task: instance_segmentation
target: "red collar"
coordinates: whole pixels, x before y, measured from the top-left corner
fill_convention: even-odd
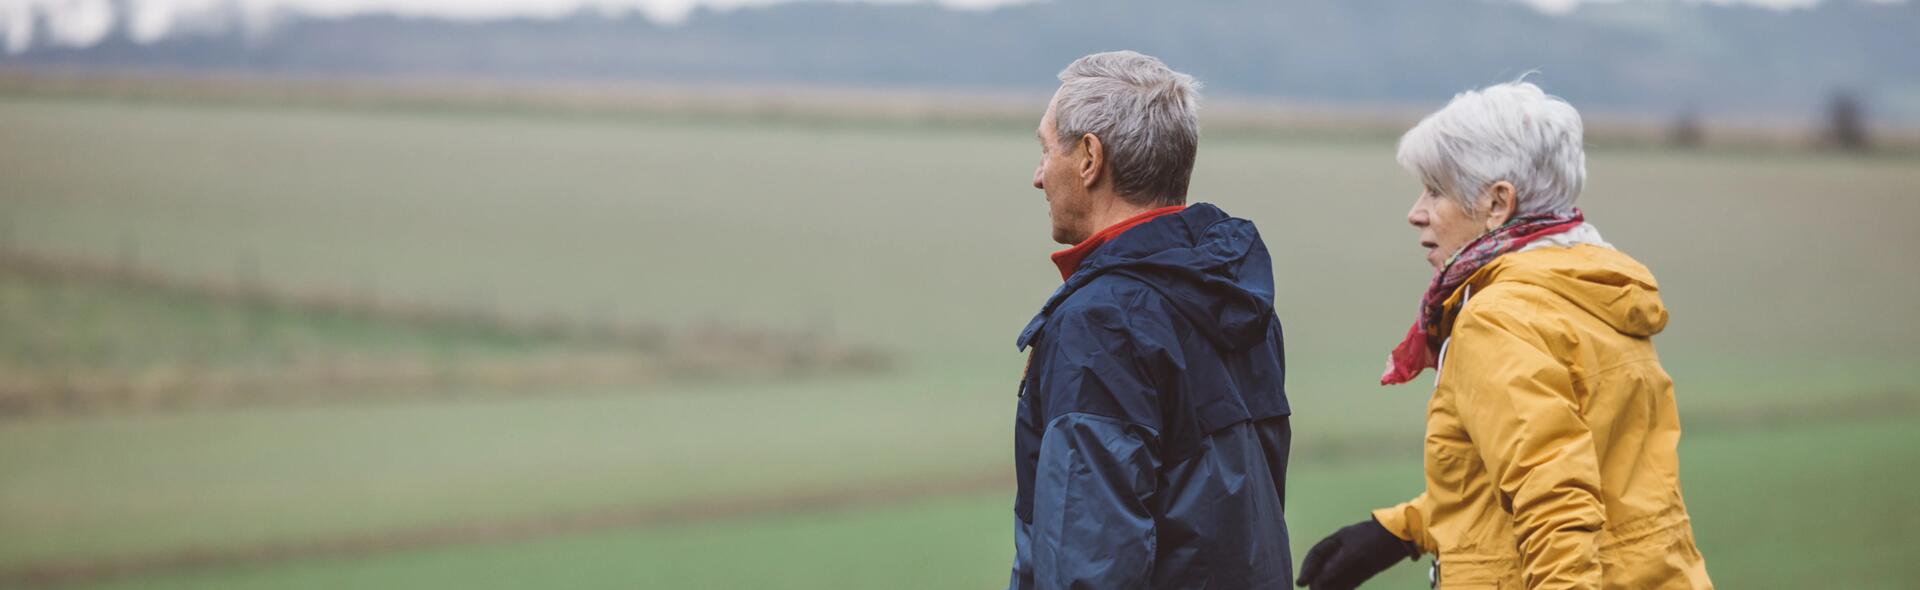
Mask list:
[[[1051,258],[1058,268],[1064,281],[1071,277],[1078,269],[1086,257],[1099,247],[1132,228],[1162,216],[1170,215],[1184,210],[1186,206],[1182,204],[1150,210],[1112,225],[1096,233],[1073,247],[1053,253]]]

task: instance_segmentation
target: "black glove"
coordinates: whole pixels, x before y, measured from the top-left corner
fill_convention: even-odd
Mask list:
[[[1342,528],[1316,544],[1305,556],[1297,585],[1315,590],[1350,590],[1402,559],[1415,560],[1421,555],[1417,547],[1396,537],[1374,520],[1370,519]]]

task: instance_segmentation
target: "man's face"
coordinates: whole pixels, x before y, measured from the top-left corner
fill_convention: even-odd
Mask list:
[[[1042,159],[1034,174],[1033,186],[1042,190],[1048,203],[1054,241],[1063,244],[1077,244],[1090,236],[1093,230],[1086,227],[1090,222],[1092,210],[1092,199],[1081,173],[1087,158],[1086,150],[1076,142],[1072,145],[1061,145],[1058,139],[1054,108],[1051,101],[1037,131],[1042,154]]]

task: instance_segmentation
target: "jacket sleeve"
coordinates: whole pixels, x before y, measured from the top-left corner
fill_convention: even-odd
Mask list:
[[[1408,501],[1392,507],[1378,509],[1372,512],[1373,518],[1387,530],[1402,540],[1411,542],[1418,546],[1422,553],[1430,554],[1437,552],[1437,545],[1426,528],[1434,504],[1429,495],[1423,491],[1420,495]]]
[[[1144,428],[1106,417],[1082,413],[1067,413],[1049,422],[1043,437],[1037,469],[1031,534],[1032,578],[1037,589],[1147,587],[1157,541],[1154,520],[1145,502],[1155,489],[1158,465],[1151,447],[1155,435]]]
[[[1033,587],[1033,569],[1027,557],[1031,551],[1029,540],[1031,525],[1024,522],[1016,515],[1013,519],[1015,535],[1015,552],[1010,579],[1006,590],[1023,590]]]
[[[1451,355],[1443,379],[1467,379],[1457,390],[1460,417],[1511,515],[1516,545],[1521,553],[1524,579],[1528,588],[1599,588],[1601,571],[1596,543],[1604,522],[1598,463],[1592,435],[1580,411],[1569,368],[1556,358],[1539,328],[1520,318],[1541,318],[1516,308],[1481,306],[1470,307],[1455,326]]]

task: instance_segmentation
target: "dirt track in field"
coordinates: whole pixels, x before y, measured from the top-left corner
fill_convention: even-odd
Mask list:
[[[620,507],[565,516],[448,524],[405,530],[377,532],[326,539],[293,540],[238,547],[200,548],[150,555],[31,566],[0,571],[0,586],[42,587],[104,581],[159,573],[274,563],[301,559],[370,557],[399,551],[509,542],[573,534],[739,519],[759,516],[876,507],[936,496],[1007,490],[1012,486],[1011,474],[998,471],[969,476],[793,494],[725,499],[700,499],[679,503]]]
[[[246,546],[202,548],[116,558],[40,564],[0,570],[0,587],[49,587],[178,572],[258,565],[308,559],[345,559],[376,556],[401,551],[510,542],[603,531],[635,529],[825,511],[863,509],[968,493],[1012,492],[1012,473],[999,471],[895,483],[738,498],[699,499],[676,503],[623,506],[563,516],[448,524],[328,538],[290,540]],[[1694,414],[1686,417],[1688,432],[1722,432],[1766,429],[1787,425],[1836,423],[1920,413],[1920,394],[1888,392],[1876,395],[1859,395],[1838,403],[1791,405]],[[1300,440],[1293,450],[1298,460],[1307,462],[1388,457],[1408,451],[1406,437],[1377,437],[1335,441]]]

